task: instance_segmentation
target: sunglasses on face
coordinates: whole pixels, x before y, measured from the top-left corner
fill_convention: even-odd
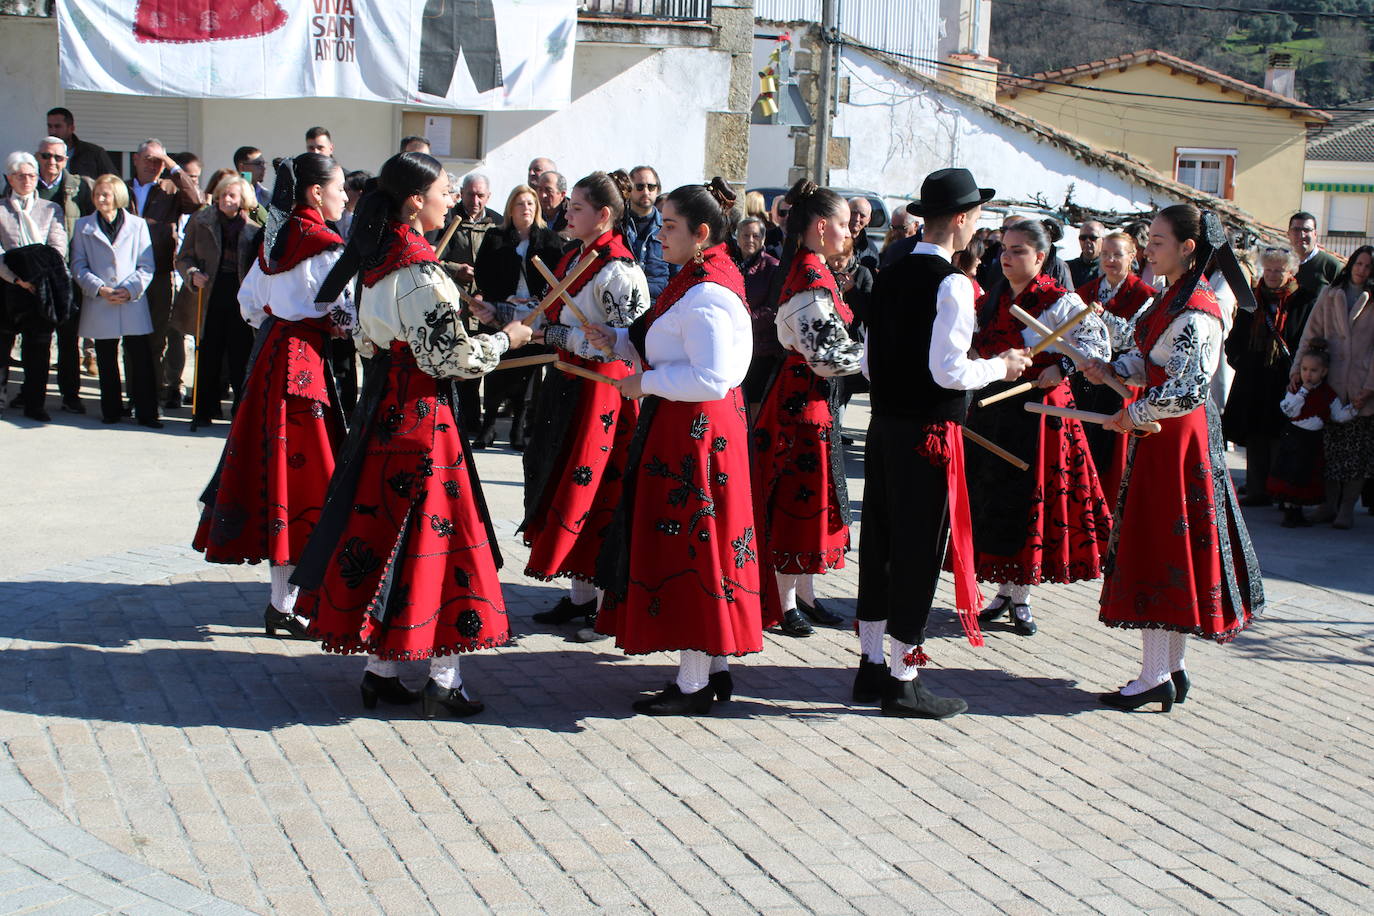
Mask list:
[[[1089,241],[1096,241],[1100,239],[1100,236],[1094,235],[1082,235],[1078,238],[1080,242]]]
[[[48,160],[53,160],[61,162],[67,161],[67,157],[64,155],[46,152],[37,153],[37,158],[47,161]]]
[[[641,183],[632,184],[635,191],[656,191],[659,189],[659,185],[654,183]]]

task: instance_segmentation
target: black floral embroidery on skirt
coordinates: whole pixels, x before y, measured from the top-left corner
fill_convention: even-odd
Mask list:
[[[674,519],[660,519],[656,524],[656,529],[671,536],[679,534],[681,530],[681,526],[680,522]]]
[[[407,498],[411,495],[411,490],[417,480],[414,473],[402,470],[396,473],[386,480],[387,484],[398,497]]]
[[[571,475],[573,482],[580,486],[587,486],[592,482],[593,474],[591,467],[586,465],[578,465],[572,470]]]
[[[422,419],[428,416],[431,411],[431,407],[427,399],[421,398],[416,401],[415,406],[415,412],[418,418]]]
[[[297,452],[289,456],[287,460],[288,466],[293,469],[299,469],[305,466],[306,462],[305,454]]]
[[[310,408],[312,418],[317,419],[322,419],[325,414],[324,406],[322,402],[318,401],[311,401]]]
[[[703,412],[694,419],[690,430],[690,434],[693,439],[699,440],[703,440],[709,428],[709,421],[707,415]]]
[[[299,390],[307,388],[313,380],[313,373],[308,370],[300,370],[291,377],[290,384]]]
[[[471,581],[471,576],[466,570],[456,565],[453,569],[454,578],[459,587],[469,590]]]
[[[379,505],[354,504],[353,511],[358,514],[365,515],[376,518],[379,510]]]
[[[430,521],[432,530],[439,536],[446,538],[452,536],[455,531],[455,527],[452,521],[446,517],[438,516],[432,516]]]
[[[731,545],[735,552],[734,562],[737,568],[742,568],[748,563],[757,561],[757,553],[751,545],[754,538],[754,531],[753,527],[747,527],[740,536],[731,541]]]
[[[603,429],[605,432],[609,432],[615,421],[615,412],[608,412],[600,415],[599,418],[603,425]]]
[[[795,495],[795,499],[800,502],[806,502],[816,495],[816,491],[812,490],[804,484],[799,484]]]
[[[797,466],[801,471],[809,473],[818,469],[820,465],[820,458],[818,453],[814,452],[803,452],[797,456],[796,461]]]
[[[456,626],[460,634],[469,639],[477,637],[482,630],[483,622],[481,615],[475,610],[468,609],[459,615],[456,622]]]
[[[454,480],[447,480],[443,482],[443,487],[446,493],[450,498],[455,499],[459,498],[461,491],[461,487],[458,481]]]
[[[713,439],[711,447],[712,453],[718,453],[724,450],[728,444],[727,439],[723,436],[718,436]]]
[[[355,536],[349,539],[340,551],[338,561],[341,573],[348,588],[353,589],[359,588],[368,577],[380,567],[382,559],[359,537]]]
[[[718,486],[724,486],[727,484],[729,475],[725,472],[716,472],[715,479]]]
[[[646,610],[649,617],[657,617],[661,612],[661,600],[658,598],[653,598],[650,602]]]
[[[279,535],[287,526],[286,520],[281,518],[272,518],[270,525],[271,531],[273,535]]]
[[[423,476],[428,477],[433,476],[434,471],[433,468],[434,462],[432,456],[426,455],[421,458],[418,472]]]

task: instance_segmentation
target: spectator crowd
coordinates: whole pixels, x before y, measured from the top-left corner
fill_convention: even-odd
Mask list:
[[[190,409],[192,430],[224,420],[238,406],[255,336],[239,310],[238,289],[255,257],[269,216],[268,165],[261,148],[244,145],[204,180],[201,160],[192,153],[171,153],[154,137],[139,144],[126,182],[106,149],[78,137],[72,112],[54,107],[36,144],[6,156],[0,223],[0,404],[35,421],[49,422],[47,383],[55,368],[60,411],[84,415],[81,375],[98,377],[100,420],[161,428],[163,412]],[[1374,426],[1374,249],[1364,245],[1343,260],[1317,246],[1317,221],[1300,211],[1289,220],[1287,246],[1263,247],[1250,254],[1255,310],[1238,309],[1219,275],[1212,282],[1224,302],[1230,301],[1224,359],[1233,380],[1228,389],[1220,371],[1212,389],[1227,440],[1246,449],[1245,505],[1279,505],[1286,527],[1325,523],[1349,529],[1357,502],[1374,511]],[[534,259],[553,266],[568,247],[568,180],[550,157],[531,160],[525,183],[499,190],[480,171],[449,178],[454,191],[445,226],[428,234],[443,267],[464,292],[489,302],[527,302],[549,288]],[[733,229],[729,248],[742,270],[754,334],[752,364],[742,389],[753,414],[783,351],[774,325],[787,200],[749,192]],[[1146,222],[1112,227],[1091,219],[1078,227],[1079,256],[1061,261],[1052,243],[1041,270],[1102,313],[1127,278],[1149,284],[1154,279],[1144,256]],[[860,196],[848,202],[850,239],[827,263],[854,318],[850,336],[862,340],[875,276],[914,249],[922,236],[919,218],[901,208],[893,212],[881,242],[869,235],[873,203]],[[510,417],[510,447],[523,449],[544,368],[531,366],[461,383],[460,404],[476,449],[495,446],[498,417]],[[656,298],[677,268],[664,260],[659,234],[664,183],[652,165],[627,169],[629,193],[620,229]],[[1007,281],[1002,273],[1002,229],[983,228],[953,262],[973,280],[977,295],[996,301]],[[358,395],[360,360],[351,338],[335,340],[329,361],[342,407],[351,412]],[[335,228],[347,239],[355,206],[371,174],[359,169],[345,173],[346,207]],[[304,150],[338,157],[329,129],[317,125],[304,133]],[[1129,316],[1117,316],[1114,349],[1129,349]],[[190,390],[185,387],[187,336],[194,340],[195,365]],[[865,388],[862,374],[844,377],[843,401]],[[430,151],[426,137],[407,136],[399,151]],[[1065,228],[1055,219],[1042,220],[1051,243],[1061,240]],[[8,385],[16,347],[24,384]],[[468,311],[469,331],[494,330]],[[1090,386],[1075,387],[1086,401]]]

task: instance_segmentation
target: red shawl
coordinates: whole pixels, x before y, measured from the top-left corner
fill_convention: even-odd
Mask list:
[[[590,249],[594,251],[595,264],[581,274],[566,290],[569,297],[574,297],[611,261],[637,262],[633,253],[626,243],[623,234],[613,229],[599,236],[592,244],[570,249],[560,260],[555,271],[555,276],[561,280],[571,271],[584,252]],[[562,297],[545,311],[547,324],[557,323],[563,307]]]
[[[799,247],[795,253],[778,300],[779,305],[787,302],[793,297],[804,291],[825,289],[829,293],[842,322],[847,326],[854,322],[853,311],[845,301],[837,286],[832,272],[819,255],[805,247]]]
[[[388,226],[384,235],[382,259],[379,263],[364,270],[363,283],[370,288],[387,275],[403,267],[416,263],[437,262],[437,257],[433,246],[409,224],[393,220]]]
[[[701,264],[690,262],[671,278],[646,316],[646,325],[651,325],[695,285],[702,283],[715,283],[735,294],[744,302],[745,298],[744,279],[739,269],[730,256],[726,245],[723,243],[704,250]]]
[[[1101,303],[1106,311],[1123,319],[1130,320],[1138,313],[1148,299],[1157,293],[1156,289],[1143,281],[1139,276],[1133,273],[1129,273],[1115,294],[1109,301]],[[1076,291],[1080,298],[1089,305],[1097,301],[1101,278],[1097,277],[1081,285]]]
[[[265,245],[259,255],[259,266],[264,273],[270,275],[285,273],[304,261],[320,253],[344,245],[344,240],[326,224],[321,212],[313,207],[298,205],[293,211],[280,232],[286,236],[283,242],[279,237],[283,252],[281,257],[273,262]]]

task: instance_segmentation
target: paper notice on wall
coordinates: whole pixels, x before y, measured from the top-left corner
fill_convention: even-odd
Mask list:
[[[451,117],[430,115],[425,118],[425,135],[430,143],[432,155],[438,158],[449,158],[452,154],[452,121]]]
[[[569,103],[577,0],[214,0],[57,0],[62,84],[67,89],[153,96],[256,99],[331,97],[482,110],[562,108]]]

